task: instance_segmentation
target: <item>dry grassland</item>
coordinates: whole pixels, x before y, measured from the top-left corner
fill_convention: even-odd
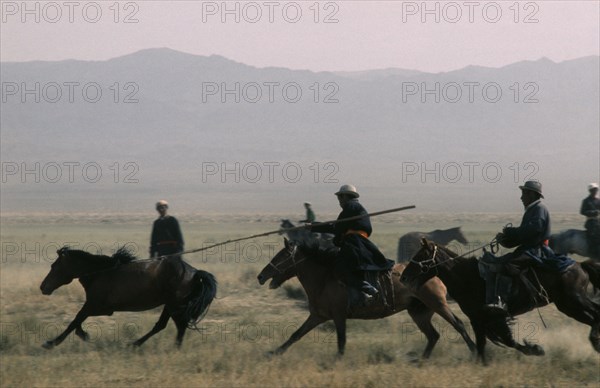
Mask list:
[[[55,244],[71,243],[74,247],[102,248],[106,254],[117,245],[128,244],[145,258],[152,217],[81,215],[67,217],[10,217],[2,220],[0,371],[2,387],[27,386],[189,386],[197,387],[266,386],[312,387],[317,386],[346,387],[429,386],[600,386],[600,358],[587,340],[589,328],[563,315],[552,306],[539,310],[549,328],[544,328],[536,311],[519,317],[514,327],[516,337],[541,344],[546,350],[545,357],[525,357],[513,350],[488,344],[491,366],[483,367],[475,363],[465,344],[448,324],[436,316],[433,322],[442,336],[429,361],[418,360],[426,342],[406,312],[381,320],[348,322],[346,355],[341,359],[336,358],[336,340],[333,324],[326,323],[294,345],[281,357],[269,357],[265,354],[285,341],[307,316],[306,307],[297,279],[293,279],[278,291],[258,286],[256,275],[282,246],[281,236],[273,236],[229,246],[220,250],[189,255],[185,259],[196,267],[212,272],[219,281],[218,295],[198,332],[187,331],[181,350],[174,348],[175,330],[173,323],[138,349],[130,348],[129,343],[149,330],[158,318],[160,309],[140,313],[120,312],[110,317],[90,317],[83,326],[92,338],[87,344],[72,334],[58,347],[48,352],[40,344],[61,332],[74,317],[84,300],[83,290],[77,280],[47,296],[40,294],[39,285],[55,256]],[[408,231],[462,226],[473,247],[490,240],[506,221],[518,223],[520,215],[413,215],[400,217],[382,217],[374,222],[374,240],[389,257],[395,258],[397,238]],[[278,229],[278,217],[216,217],[212,218],[179,215],[189,250],[212,242]],[[556,230],[580,225],[576,216],[565,215],[554,219]],[[466,321],[455,303],[450,307]]]

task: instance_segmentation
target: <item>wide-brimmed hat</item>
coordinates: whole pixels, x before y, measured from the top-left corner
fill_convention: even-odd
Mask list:
[[[518,187],[522,190],[527,190],[535,192],[539,194],[543,199],[544,197],[542,193],[542,185],[540,182],[536,181],[526,181],[523,185]]]
[[[341,195],[348,195],[357,198],[359,197],[359,193],[357,191],[355,186],[351,185],[344,185],[342,186],[341,186],[338,192],[334,193],[336,196]]]

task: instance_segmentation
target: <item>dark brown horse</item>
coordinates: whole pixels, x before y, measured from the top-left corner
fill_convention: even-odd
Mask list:
[[[515,284],[519,292],[508,299],[508,314],[496,313],[485,308],[485,282],[480,276],[477,258],[460,258],[448,249],[431,242],[424,240],[421,248],[408,265],[402,275],[402,280],[414,290],[418,290],[420,285],[435,277],[439,277],[448,288],[450,294],[470,320],[476,336],[478,358],[485,364],[485,351],[486,337],[495,343],[511,347],[527,355],[543,355],[544,351],[540,346],[527,343],[521,344],[514,340],[508,323],[513,317],[553,302],[560,311],[578,321],[591,326],[589,338],[595,351],[600,352],[600,305],[594,302],[587,296],[586,289],[588,282],[588,275],[577,262],[563,272],[536,270],[539,281],[547,293],[548,300],[537,300],[533,303],[524,289]]]
[[[86,302],[64,332],[54,339],[46,342],[43,346],[48,349],[60,344],[74,329],[77,336],[84,340],[88,340],[88,335],[82,328],[81,324],[88,316],[112,315],[114,311],[142,311],[165,305],[161,316],[151,331],[133,343],[137,346],[141,345],[150,337],[165,328],[170,317],[175,322],[177,329],[176,344],[180,347],[186,328],[194,328],[202,318],[216,295],[217,284],[213,274],[193,268],[178,256],[165,258],[161,260],[136,260],[126,250],[121,249],[111,257],[91,254],[87,252],[64,247],[57,251],[58,257],[40,286],[43,295],[49,295],[56,289],[78,278],[86,293]]]
[[[415,295],[398,280],[405,266],[401,264],[395,265],[391,276],[393,283],[393,306],[386,306],[382,303],[375,303],[370,306],[347,310],[347,290],[334,276],[331,268],[333,256],[331,252],[314,247],[300,246],[285,239],[285,246],[257,276],[261,285],[271,279],[270,288],[277,288],[288,279],[297,276],[308,297],[310,315],[298,330],[283,344],[272,353],[281,354],[291,345],[300,339],[318,325],[329,320],[333,320],[336,328],[338,349],[340,355],[344,353],[346,338],[346,319],[379,319],[406,310],[427,338],[427,344],[422,356],[427,359],[440,336],[431,323],[432,316],[435,311],[451,324],[462,336],[471,351],[475,351],[475,345],[468,335],[461,320],[452,313],[446,301],[446,288],[439,279],[431,279]],[[384,281],[382,276],[379,281]]]

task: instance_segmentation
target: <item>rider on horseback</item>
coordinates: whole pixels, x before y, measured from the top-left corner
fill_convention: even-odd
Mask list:
[[[599,186],[597,183],[591,183],[588,187],[590,195],[583,200],[581,205],[580,214],[587,217],[585,224],[590,257],[596,257],[600,256],[600,197],[598,196]]]
[[[368,238],[372,232],[372,228],[369,217],[364,217],[359,219],[331,224],[308,224],[312,232],[334,233],[334,244],[340,248],[335,260],[335,272],[338,278],[349,287],[362,291],[364,299],[368,300],[378,294],[378,290],[364,279],[363,271],[384,271],[389,269],[393,266],[393,262],[385,258],[379,250]],[[358,202],[359,194],[353,185],[343,185],[335,194],[343,211],[338,215],[338,220],[368,214],[364,207]]]
[[[496,257],[486,252],[480,262],[483,268],[482,275],[486,281],[486,303],[489,308],[507,310],[504,301],[509,296],[512,278],[503,274],[505,264],[520,259],[539,261],[548,255],[554,255],[547,245],[550,234],[550,217],[548,209],[542,202],[542,184],[536,181],[527,181],[523,186],[519,186],[522,192],[521,201],[526,209],[519,227],[505,227],[502,232],[497,234],[496,239],[502,246],[509,248],[518,247],[515,251],[500,257]]]

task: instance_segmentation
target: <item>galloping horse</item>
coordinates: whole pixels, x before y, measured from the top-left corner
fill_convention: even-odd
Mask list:
[[[585,294],[589,277],[578,263],[571,265],[562,273],[536,270],[539,281],[547,293],[548,299],[531,302],[520,287],[518,294],[508,300],[508,315],[491,312],[485,308],[485,284],[479,273],[477,258],[460,258],[448,249],[423,239],[421,248],[408,265],[402,275],[402,280],[414,290],[418,290],[421,285],[433,278],[439,277],[448,288],[450,294],[470,320],[476,336],[478,357],[484,363],[486,362],[484,352],[487,336],[492,342],[514,348],[527,355],[543,355],[544,351],[540,346],[527,343],[521,345],[513,338],[508,322],[513,317],[553,302],[560,311],[578,321],[591,326],[589,339],[594,349],[600,353],[600,304],[594,302]]]
[[[398,244],[397,259],[398,264],[407,262],[417,253],[420,248],[420,244],[422,237],[442,245],[446,245],[452,241],[456,240],[463,245],[468,243],[468,242],[461,229],[461,227],[456,227],[445,230],[435,230],[427,233],[423,232],[410,232],[400,237]]]
[[[573,229],[569,229],[552,235],[549,240],[549,245],[553,251],[559,254],[565,254],[565,255],[574,253],[584,257],[589,257],[596,260],[600,260],[599,256],[592,257],[588,244],[586,231]]]
[[[338,352],[341,356],[344,352],[346,341],[346,319],[379,319],[406,310],[427,338],[427,344],[422,356],[427,359],[440,336],[431,323],[432,313],[436,312],[451,324],[462,336],[471,351],[475,351],[475,345],[468,335],[461,320],[452,313],[445,299],[446,289],[439,279],[431,279],[415,294],[411,293],[408,288],[399,281],[404,265],[396,264],[391,275],[392,283],[393,305],[386,305],[379,303],[361,307],[347,311],[347,291],[333,275],[332,268],[334,254],[317,246],[310,247],[289,242],[285,238],[285,246],[258,275],[258,280],[261,285],[271,278],[270,288],[275,289],[292,277],[297,276],[308,297],[310,315],[298,330],[283,344],[271,353],[280,354],[318,325],[332,319],[336,327]],[[383,284],[385,275],[381,275],[380,280]]]
[[[177,329],[176,345],[180,347],[186,328],[194,328],[203,317],[216,294],[217,284],[213,274],[193,268],[178,256],[171,256],[163,259],[134,261],[134,257],[121,247],[112,257],[91,254],[87,252],[63,247],[57,251],[58,257],[51,267],[50,271],[41,284],[40,289],[44,295],[49,295],[56,289],[78,278],[86,293],[86,302],[64,332],[54,339],[47,342],[42,346],[48,349],[60,344],[72,330],[84,341],[90,338],[81,325],[88,316],[112,315],[114,311],[142,311],[165,305],[160,317],[151,331],[133,343],[137,346],[141,345],[150,337],[165,328],[170,317],[175,322]]]

